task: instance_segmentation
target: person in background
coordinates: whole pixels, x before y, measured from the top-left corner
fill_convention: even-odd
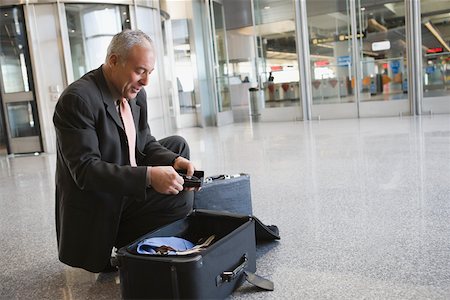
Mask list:
[[[110,264],[110,258],[113,247],[121,248],[151,230],[184,217],[192,211],[193,190],[183,188],[184,179],[176,172],[182,170],[189,176],[193,174],[195,167],[189,160],[189,148],[186,141],[180,136],[172,136],[159,141],[152,136],[147,120],[147,98],[144,88],[148,83],[155,66],[155,52],[152,40],[140,30],[125,30],[114,36],[108,48],[105,62],[97,69],[89,72],[66,88],[58,100],[53,117],[56,134],[57,149],[56,172],[56,228],[59,258],[65,264],[94,272],[107,272],[116,270]]]

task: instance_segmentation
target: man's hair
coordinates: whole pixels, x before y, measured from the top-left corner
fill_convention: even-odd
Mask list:
[[[153,42],[151,38],[146,34],[140,30],[134,30],[126,29],[119,33],[114,36],[111,41],[108,47],[105,62],[107,62],[109,57],[114,54],[119,57],[119,61],[124,62],[128,56],[130,50],[134,45],[146,46],[145,43],[148,42],[153,49]]]

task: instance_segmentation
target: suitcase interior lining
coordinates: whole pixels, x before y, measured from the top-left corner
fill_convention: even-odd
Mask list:
[[[156,237],[163,237],[176,236],[191,241],[194,245],[207,239],[210,235],[215,235],[215,238],[209,247],[210,247],[250,220],[250,217],[239,217],[223,215],[219,216],[199,213],[194,213],[185,218],[158,229],[143,236],[127,247],[128,252],[135,255],[161,257],[159,254],[139,254],[137,251],[137,246],[139,242],[147,238]],[[190,254],[194,256],[199,254]]]

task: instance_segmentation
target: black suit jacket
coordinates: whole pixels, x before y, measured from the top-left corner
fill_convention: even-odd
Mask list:
[[[75,267],[80,267],[93,272],[99,272],[107,265],[116,236],[124,203],[129,196],[145,202],[146,194],[146,166],[172,165],[177,155],[160,145],[151,134],[147,121],[147,113],[146,94],[144,88],[130,103],[136,127],[136,158],[138,167],[130,167],[125,132],[101,68],[101,67],[88,73],[68,87],[61,96],[56,106],[53,119],[56,130],[57,150],[56,181],[56,223],[59,257],[62,262]]]

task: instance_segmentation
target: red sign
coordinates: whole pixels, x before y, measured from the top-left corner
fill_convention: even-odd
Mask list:
[[[426,51],[429,54],[435,53],[439,53],[443,52],[443,48],[442,47],[438,47],[436,48],[431,48]]]
[[[327,66],[329,65],[329,61],[327,60],[321,60],[323,61],[318,61],[314,62],[315,67],[322,67]]]
[[[283,69],[283,67],[281,66],[271,66],[271,71],[282,71]]]

